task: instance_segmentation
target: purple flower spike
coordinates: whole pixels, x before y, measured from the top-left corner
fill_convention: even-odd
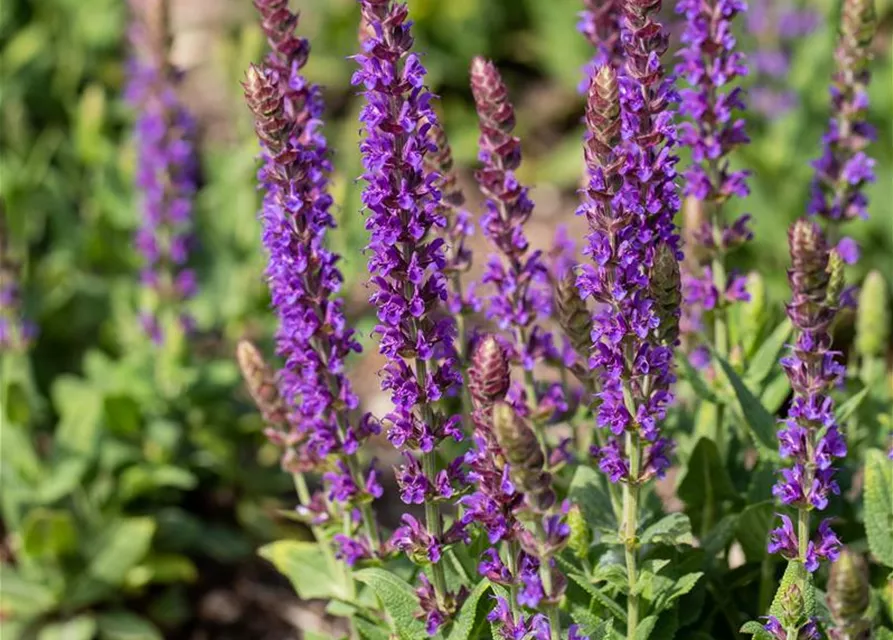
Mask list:
[[[328,194],[330,166],[326,141],[320,132],[323,105],[318,86],[308,83],[301,74],[310,48],[306,41],[294,34],[298,16],[288,11],[286,0],[257,0],[255,4],[271,49],[263,65],[250,67],[244,86],[246,100],[255,117],[255,129],[262,146],[263,166],[259,174],[265,191],[261,215],[263,244],[268,254],[267,279],[280,324],[276,335],[277,352],[286,360],[277,380],[293,426],[301,433],[299,458],[324,462],[328,472],[323,476],[327,497],[344,516],[361,512],[365,538],[346,536],[336,541],[340,554],[350,563],[378,552],[378,538],[369,502],[383,493],[374,469],[363,472],[355,455],[362,441],[379,431],[378,423],[367,415],[352,423],[348,415],[359,405],[346,374],[346,358],[361,348],[344,316],[342,302],[338,295],[342,280],[338,266],[339,256],[326,249],[326,232],[335,225],[329,210],[333,199]]]
[[[136,185],[142,199],[142,221],[133,241],[143,260],[141,280],[148,302],[140,312],[141,324],[154,344],[163,344],[168,317],[181,318],[181,330],[188,331],[192,325],[191,318],[182,310],[182,303],[196,294],[194,274],[184,267],[189,253],[192,231],[191,217],[192,201],[197,188],[198,162],[194,144],[197,126],[176,92],[180,74],[168,61],[168,18],[163,2],[154,1],[130,3],[134,18],[129,33],[134,54],[130,64],[130,75],[125,96],[139,112],[134,131],[137,147]]]
[[[874,169],[875,161],[866,154],[865,150],[876,137],[874,128],[867,123],[870,46],[876,27],[876,19],[873,0],[845,0],[842,9],[840,34],[835,55],[837,66],[831,89],[832,115],[828,130],[823,138],[823,152],[821,157],[813,163],[816,173],[813,182],[809,213],[821,216],[831,221],[841,221],[866,217],[867,199],[864,190],[866,184],[875,181]]]
[[[830,391],[843,376],[843,368],[834,360],[829,329],[836,310],[832,295],[833,274],[829,273],[830,251],[819,225],[801,219],[790,228],[789,237],[792,266],[788,274],[793,295],[786,311],[796,330],[796,339],[789,356],[782,359],[782,365],[795,393],[787,416],[778,432],[780,456],[791,465],[782,469],[773,493],[783,504],[798,508],[801,521],[808,521],[809,511],[826,509],[831,495],[839,495],[840,489],[835,479],[834,462],[846,456],[846,444],[836,423]],[[782,516],[783,526],[773,531],[768,551],[801,560],[809,571],[817,570],[820,560],[835,561],[839,552],[840,542],[825,519],[818,528],[818,539],[807,542],[805,558],[801,553],[800,531],[795,533],[788,517]]]
[[[672,219],[679,203],[674,184],[676,158],[670,153],[676,141],[668,106],[674,95],[658,61],[667,46],[666,35],[649,16],[661,3],[625,3],[624,43],[627,53],[627,66],[621,78],[611,66],[601,66],[590,85],[586,115],[587,131],[585,151],[589,181],[579,213],[586,216],[590,230],[584,252],[593,262],[581,266],[576,282],[583,298],[592,297],[600,306],[594,318],[590,367],[600,373],[601,386],[597,425],[620,437],[627,430],[635,431],[654,448],[651,469],[637,469],[634,481],[663,472],[668,444],[658,441],[659,425],[672,398],[669,388],[674,380],[671,364],[679,312],[678,239]],[[594,450],[601,469],[615,482],[629,480],[630,468],[619,437]],[[624,385],[632,392],[624,395]]]
[[[523,228],[534,208],[527,189],[517,181],[515,173],[521,162],[520,140],[512,134],[515,120],[514,108],[508,98],[506,86],[493,63],[476,57],[471,64],[471,86],[478,114],[481,134],[479,139],[481,167],[475,174],[482,191],[487,198],[486,211],[481,222],[482,231],[499,254],[490,255],[482,281],[492,284],[494,289],[487,308],[487,317],[495,322],[502,330],[511,332],[518,360],[526,370],[532,370],[538,360],[547,356],[557,356],[550,334],[542,330],[538,323],[547,321],[551,313],[551,293],[548,270],[541,252],[531,250]],[[529,402],[536,403],[536,398],[528,398]]]

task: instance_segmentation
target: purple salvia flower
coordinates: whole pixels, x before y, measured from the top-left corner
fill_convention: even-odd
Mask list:
[[[836,310],[828,294],[833,281],[829,266],[830,251],[819,225],[801,219],[794,223],[789,232],[792,266],[788,273],[793,295],[787,307],[788,315],[796,330],[796,340],[789,355],[781,360],[795,394],[787,417],[778,433],[780,454],[791,466],[783,469],[772,493],[784,504],[797,508],[800,515],[796,534],[789,518],[782,516],[783,525],[772,532],[769,550],[791,559],[799,559],[809,571],[816,571],[822,558],[833,562],[837,556],[840,543],[825,520],[820,526],[817,541],[801,539],[809,534],[808,525],[809,511],[826,509],[830,495],[839,494],[840,489],[834,478],[834,461],[846,456],[846,445],[837,426],[829,393],[842,377],[844,370],[835,360],[829,329]]]
[[[821,17],[816,10],[801,7],[795,0],[750,0],[747,18],[747,31],[756,38],[756,50],[749,55],[755,76],[756,84],[750,92],[752,107],[756,112],[774,119],[795,108],[798,103],[797,93],[787,88],[794,44],[815,31],[820,23]]]
[[[864,192],[865,185],[875,180],[874,169],[875,161],[867,155],[865,149],[876,137],[874,129],[867,121],[870,46],[876,25],[876,19],[873,0],[845,0],[842,9],[840,34],[836,51],[836,69],[831,88],[832,115],[828,129],[823,138],[823,152],[821,157],[812,164],[816,172],[811,188],[811,196],[808,212],[836,222],[867,216],[867,198]],[[849,240],[851,246],[843,247],[840,252],[848,262],[856,259],[858,249],[853,241]]]
[[[688,267],[684,279],[686,317],[682,324],[689,331],[700,333],[704,328],[702,316],[705,312],[724,314],[729,303],[750,299],[745,288],[746,278],[711,268],[710,263],[719,263],[730,250],[740,246],[751,237],[747,224],[750,216],[744,215],[729,225],[721,219],[721,209],[728,198],[748,196],[747,171],[731,170],[729,157],[736,147],[749,143],[744,121],[737,113],[745,108],[743,91],[737,83],[748,73],[743,54],[737,50],[733,26],[736,17],[748,9],[744,0],[684,0],[677,4],[676,12],[685,17],[685,29],[682,37],[683,47],[678,54],[682,61],[676,68],[677,75],[684,77],[690,88],[682,89],[680,112],[689,119],[680,125],[680,142],[691,148],[693,164],[685,172],[685,196],[696,201],[685,205],[710,213],[710,219],[700,221],[691,231]],[[723,353],[729,345],[716,345]]]
[[[483,232],[498,253],[489,256],[482,282],[492,284],[495,291],[488,301],[487,316],[503,330],[511,332],[516,359],[526,371],[531,371],[538,360],[555,353],[551,335],[539,326],[551,315],[551,293],[548,281],[548,270],[541,251],[531,251],[524,227],[534,208],[526,187],[518,182],[515,173],[521,162],[520,140],[512,134],[515,121],[514,109],[508,98],[506,86],[493,63],[479,57],[473,60],[471,67],[471,85],[480,125],[479,158],[484,166],[474,174],[486,198],[486,212],[480,221]],[[527,398],[533,407],[537,398]]]
[[[127,99],[139,112],[134,131],[137,147],[136,185],[142,199],[142,218],[134,242],[144,261],[140,278],[147,301],[140,313],[140,324],[155,345],[165,341],[164,329],[169,328],[169,317],[177,319],[183,332],[191,329],[192,320],[181,304],[196,294],[195,274],[187,266],[191,241],[193,198],[197,187],[198,163],[195,149],[196,123],[175,92],[181,74],[168,61],[168,18],[164,3],[157,0],[131,0],[133,19],[129,33],[134,54],[130,66],[130,75],[125,94]]]
[[[597,426],[610,430],[612,437],[594,450],[601,469],[614,481],[629,480],[630,470],[620,437],[627,430],[639,431],[650,447],[658,444],[658,426],[671,399],[673,324],[678,321],[678,265],[674,286],[652,288],[652,278],[661,271],[654,284],[665,278],[666,265],[653,269],[662,244],[671,262],[676,263],[679,242],[671,219],[679,203],[673,182],[675,158],[669,154],[675,139],[667,108],[672,95],[663,75],[658,56],[666,50],[666,36],[648,16],[660,3],[650,3],[645,10],[635,3],[627,3],[624,41],[630,54],[625,76],[620,79],[613,67],[605,66],[598,70],[590,87],[586,118],[588,132],[585,150],[589,181],[579,213],[586,216],[590,229],[584,253],[594,262],[582,266],[577,281],[582,297],[591,297],[601,305],[595,316],[590,366],[600,372],[601,386]],[[667,446],[662,442],[654,458],[660,473]],[[657,302],[667,294],[675,298],[675,307]],[[666,333],[670,344],[659,338]],[[665,319],[668,331],[661,329]],[[630,392],[625,399],[624,386]]]
[[[318,87],[307,83],[301,74],[310,46],[294,34],[298,17],[287,10],[284,0],[256,1],[272,51],[264,65],[250,67],[244,87],[246,100],[254,115],[256,132],[263,148],[264,165],[259,174],[265,191],[261,215],[263,243],[268,253],[267,276],[272,303],[278,315],[277,352],[286,360],[277,380],[290,415],[288,421],[305,435],[301,444],[307,458],[328,462],[324,480],[328,500],[337,504],[347,520],[352,523],[354,510],[361,512],[365,538],[338,540],[339,553],[350,562],[378,551],[379,541],[369,502],[383,493],[374,469],[362,472],[356,454],[361,442],[379,431],[378,423],[366,415],[352,424],[347,415],[359,405],[346,374],[346,358],[361,349],[346,321],[338,294],[342,281],[337,256],[325,247],[325,235],[335,224],[329,211],[332,201],[328,191],[329,162],[326,142],[320,131],[322,108]]]
[[[389,361],[383,369],[382,389],[390,389],[394,410],[385,417],[390,443],[410,455],[412,450],[423,451],[421,466],[429,483],[426,501],[426,529],[437,543],[445,541],[439,504],[446,492],[437,477],[435,448],[447,436],[460,441],[459,416],[448,418],[435,409],[434,402],[462,386],[453,341],[456,329],[453,319],[439,315],[449,298],[445,241],[434,233],[446,226],[439,175],[424,164],[426,156],[437,151],[429,131],[438,122],[430,104],[433,97],[424,84],[426,71],[417,54],[411,52],[413,41],[406,5],[390,0],[361,0],[363,24],[362,52],[354,57],[359,66],[351,82],[362,87],[365,101],[360,117],[366,132],[360,146],[367,184],[362,197],[367,211],[366,228],[370,231],[369,268],[373,292],[369,301],[377,308],[379,323],[376,327],[381,352]],[[444,621],[445,604],[449,599],[442,565],[436,562],[431,568],[438,615],[428,615],[429,628]],[[461,481],[461,473],[452,476]]]
[[[19,279],[21,272],[21,265],[12,255],[10,250],[11,240],[6,221],[6,215],[4,205],[0,201],[0,352],[9,351],[26,351],[36,337],[37,333],[37,326],[23,315],[22,301],[19,283]]]
[[[623,65],[623,51],[620,38],[622,11],[622,0],[583,0],[584,10],[579,14],[578,29],[596,51],[595,56],[583,67],[583,77],[578,88],[580,93],[585,94],[588,90],[592,78],[597,70],[606,64],[610,64],[616,69],[620,70]]]

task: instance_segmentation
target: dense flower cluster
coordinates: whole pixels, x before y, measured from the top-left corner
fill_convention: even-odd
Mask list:
[[[278,381],[290,413],[289,420],[305,436],[301,456],[309,461],[331,461],[324,476],[328,501],[343,504],[346,512],[383,494],[374,469],[363,474],[354,456],[363,440],[380,429],[368,415],[352,425],[347,415],[359,405],[345,372],[345,358],[361,349],[344,317],[341,300],[336,296],[343,280],[337,265],[339,258],[325,247],[325,234],[335,224],[329,211],[332,201],[328,191],[329,165],[325,140],[319,131],[322,106],[317,86],[308,84],[300,73],[310,50],[305,40],[293,35],[298,17],[287,10],[285,0],[259,0],[255,3],[263,18],[263,26],[272,50],[264,66],[250,68],[245,85],[245,97],[255,117],[256,131],[264,150],[264,165],[260,175],[265,189],[262,214],[263,242],[269,257],[267,273],[272,303],[278,314],[277,352],[286,360]],[[338,537],[340,552],[350,564],[372,553],[373,540]],[[367,538],[375,539],[374,525],[367,516]]]
[[[365,30],[362,53],[354,57],[359,66],[351,82],[362,86],[365,104],[360,115],[366,134],[361,146],[367,186],[363,194],[367,217],[370,282],[374,290],[369,300],[377,310],[380,351],[389,361],[383,370],[382,388],[390,391],[394,409],[386,417],[389,441],[404,452],[406,463],[396,472],[403,500],[415,501],[421,496],[426,505],[426,524],[430,544],[440,545],[462,536],[460,522],[444,533],[438,502],[452,497],[465,481],[460,464],[451,464],[441,470],[436,470],[434,450],[445,437],[462,440],[461,415],[446,417],[436,410],[434,403],[462,385],[453,340],[456,329],[453,319],[437,315],[448,300],[446,242],[434,232],[447,226],[437,173],[425,166],[425,156],[437,152],[429,131],[438,122],[431,106],[432,96],[424,85],[425,70],[417,54],[411,52],[413,42],[406,5],[388,0],[361,0]],[[430,632],[437,629],[450,614],[442,568],[435,562],[433,587],[437,598],[429,598],[426,584],[418,591]],[[394,545],[406,551],[403,541],[419,540],[412,520],[395,533]],[[420,462],[411,451],[422,451]]]
[[[125,97],[138,111],[135,133],[138,157],[136,183],[142,198],[142,217],[135,241],[144,263],[140,278],[145,290],[140,317],[144,330],[156,344],[163,343],[167,312],[175,314],[184,330],[191,329],[192,319],[182,308],[182,302],[196,294],[196,277],[194,271],[187,267],[191,241],[193,197],[197,186],[198,166],[194,144],[196,123],[176,93],[179,73],[168,61],[168,26],[164,2],[131,2],[134,16],[130,31],[133,54]]]
[[[789,89],[789,76],[793,43],[815,31],[820,24],[821,16],[816,10],[803,6],[796,0],[750,0],[747,18],[747,31],[756,38],[756,49],[750,56],[755,78],[755,85],[751,91],[752,108],[757,112],[771,118],[777,118],[798,105],[798,97],[796,91]]]
[[[19,284],[20,266],[11,254],[9,233],[6,224],[5,211],[0,203],[0,352],[7,351],[19,351],[27,349],[36,336],[37,328],[34,323],[23,315],[22,304]]]
[[[623,51],[620,38],[622,11],[620,0],[583,0],[584,10],[580,13],[577,28],[586,38],[596,52],[592,59],[585,66],[583,70],[583,77],[579,86],[579,92],[585,94],[588,90],[591,79],[595,72],[601,67],[609,63],[616,69],[620,70],[623,65]]]
[[[736,40],[732,30],[735,18],[748,8],[744,0],[684,0],[677,5],[676,12],[685,17],[685,29],[682,36],[683,47],[679,54],[683,61],[676,68],[677,75],[685,78],[689,87],[682,90],[680,112],[689,119],[680,125],[680,141],[691,149],[693,164],[685,171],[684,194],[695,201],[690,206],[703,208],[706,219],[698,221],[690,232],[688,251],[690,267],[684,278],[685,306],[684,329],[693,334],[704,330],[702,314],[723,308],[731,302],[748,300],[745,277],[740,275],[727,277],[723,269],[716,270],[710,263],[721,265],[724,255],[749,240],[751,235],[747,225],[750,216],[744,215],[729,225],[721,219],[721,207],[730,198],[748,196],[747,171],[731,169],[729,157],[736,147],[749,143],[744,120],[735,113],[745,108],[743,91],[737,82],[748,73],[742,52],[736,51]]]
[[[486,210],[481,221],[482,231],[499,254],[490,255],[482,281],[492,285],[493,289],[486,311],[487,317],[496,323],[501,329],[512,333],[514,357],[528,371],[532,370],[536,362],[554,354],[553,337],[540,325],[551,316],[551,295],[547,268],[541,251],[531,251],[523,228],[534,208],[527,188],[518,182],[515,173],[521,162],[520,140],[512,134],[515,122],[514,108],[508,98],[506,87],[493,63],[476,57],[471,64],[471,86],[478,114],[481,134],[479,139],[481,168],[474,174],[487,199]],[[528,402],[535,403],[537,398],[528,398]]]
[[[602,66],[594,77],[589,90],[586,118],[588,132],[585,151],[589,179],[580,213],[586,216],[590,229],[584,252],[593,262],[582,266],[577,283],[582,295],[602,304],[595,317],[592,338],[595,346],[589,364],[600,372],[601,384],[598,427],[610,429],[614,437],[594,451],[601,467],[613,481],[630,480],[629,460],[618,437],[628,430],[636,430],[649,445],[641,467],[634,470],[635,480],[665,471],[671,444],[659,436],[659,424],[672,397],[669,388],[674,379],[671,366],[673,345],[662,342],[657,336],[662,320],[650,284],[657,254],[664,247],[677,259],[679,240],[672,220],[679,203],[675,187],[675,158],[671,152],[676,139],[670,106],[674,96],[659,59],[667,49],[667,37],[649,15],[659,8],[660,2],[625,3],[624,46],[628,62],[622,77],[610,66]],[[671,322],[678,317],[678,307],[669,310]]]
[[[795,395],[783,426],[778,433],[780,455],[792,465],[782,470],[780,478],[772,492],[783,504],[797,508],[802,518],[812,510],[825,510],[830,496],[840,491],[835,478],[834,462],[846,455],[846,445],[837,425],[829,392],[845,372],[831,349],[830,324],[835,314],[835,301],[828,296],[833,274],[829,274],[829,252],[824,235],[816,224],[800,220],[791,227],[789,236],[792,265],[788,275],[793,295],[788,307],[788,315],[798,333],[790,355],[782,360],[782,365],[791,383]],[[817,540],[806,543],[802,538],[808,531],[795,531],[790,518],[782,515],[783,525],[773,531],[769,549],[790,558],[799,558],[809,571],[816,571],[822,558],[833,562],[837,557],[840,543],[825,519],[819,527]]]
[[[874,0],[846,0],[843,4],[840,35],[835,55],[837,66],[831,87],[832,115],[828,129],[823,138],[823,152],[821,157],[813,163],[816,173],[811,188],[810,213],[838,222],[866,216],[867,198],[864,192],[865,184],[875,181],[874,168],[875,162],[864,150],[876,136],[874,129],[867,121],[869,70],[869,48],[875,29]],[[848,262],[855,262],[858,257],[858,248],[852,240],[844,239],[839,247],[842,257]]]

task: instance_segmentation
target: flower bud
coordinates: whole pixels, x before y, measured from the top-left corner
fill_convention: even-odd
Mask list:
[[[829,277],[828,288],[826,298],[826,305],[832,308],[837,308],[840,302],[840,296],[843,290],[845,282],[844,275],[844,262],[840,253],[835,249],[830,250],[828,269]]]
[[[578,505],[573,505],[568,512],[567,517],[567,523],[571,532],[568,541],[568,546],[574,553],[577,558],[582,559],[587,556],[591,542],[591,533],[583,515],[581,510]]]
[[[862,556],[845,548],[836,563],[832,564],[827,587],[827,603],[835,624],[851,638],[859,637],[866,625],[864,617],[869,605],[870,587],[866,562]]]
[[[794,325],[802,331],[825,332],[833,317],[826,303],[830,276],[828,268],[829,258],[829,251],[825,237],[820,227],[815,223],[800,219],[793,224],[789,231],[789,242],[792,265],[788,272],[788,277],[792,291],[792,299],[788,307],[788,314]]]
[[[587,359],[592,348],[591,334],[593,325],[591,315],[576,286],[576,276],[570,272],[557,283],[555,299],[558,321],[571,343],[574,349],[582,358]]]
[[[883,356],[890,336],[890,297],[886,282],[879,271],[873,270],[866,277],[862,285],[859,298],[856,321],[856,333],[855,344],[858,354],[864,358]]]
[[[504,399],[510,384],[510,371],[508,354],[505,349],[494,336],[488,335],[479,344],[472,357],[471,365],[468,371],[469,379],[469,390],[476,403],[483,406],[489,405],[497,401]]]
[[[272,426],[284,426],[287,421],[287,414],[285,406],[278,389],[273,371],[267,364],[255,346],[247,340],[240,340],[237,346],[236,358],[247,387],[251,396],[266,422]]]
[[[555,495],[551,488],[551,475],[544,470],[546,460],[544,451],[533,429],[527,420],[517,414],[511,406],[503,402],[498,402],[493,407],[493,426],[497,441],[510,467],[510,478],[527,495],[530,505],[538,510],[548,509],[555,501]]]
[[[650,276],[651,295],[654,301],[656,313],[660,322],[657,332],[658,340],[662,343],[670,346],[675,345],[679,334],[679,316],[682,298],[681,293],[681,282],[680,267],[673,250],[668,245],[662,244],[656,254]]]

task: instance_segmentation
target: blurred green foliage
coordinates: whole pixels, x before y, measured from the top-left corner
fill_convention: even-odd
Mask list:
[[[204,124],[203,181],[197,212],[199,295],[191,304],[200,329],[187,348],[157,353],[144,340],[136,321],[138,259],[131,240],[139,215],[132,186],[134,154],[129,132],[133,115],[120,97],[126,76],[126,4],[120,0],[6,0],[0,11],[0,195],[9,215],[13,251],[23,262],[22,285],[26,314],[37,322],[41,333],[29,356],[4,356],[0,414],[2,443],[0,503],[8,562],[0,575],[0,629],[42,638],[155,638],[192,617],[185,586],[200,581],[203,570],[245,560],[257,543],[277,535],[268,502],[289,489],[242,393],[231,355],[236,338],[248,335],[269,343],[273,328],[262,277],[264,259],[258,242],[255,141],[237,83],[249,61],[262,57],[264,45],[248,2],[207,2],[234,8],[209,26],[214,44],[189,72],[213,76],[226,103],[223,123]],[[579,71],[591,51],[575,30],[579,0],[409,0],[418,40],[460,164],[473,165],[477,132],[466,74],[473,55],[493,56],[503,68],[518,107],[518,131],[525,143],[524,179],[572,195],[581,173]],[[785,228],[804,211],[811,168],[826,123],[837,1],[817,0],[812,4],[829,18],[818,32],[797,46],[789,85],[800,93],[801,107],[779,118],[751,121],[752,143],[737,160],[753,170],[752,195],[741,207],[754,215],[756,241],[737,259],[739,269],[760,269],[775,303],[787,297]],[[359,210],[358,102],[350,82],[359,16],[355,0],[303,0],[302,31],[314,45],[307,75],[326,86],[331,113],[326,130],[337,153],[334,186],[340,225],[332,240],[343,255],[347,289],[362,297],[365,234]],[[893,274],[893,138],[890,41],[893,0],[877,0],[882,21],[871,92],[878,180],[869,191],[871,219],[850,224],[848,231],[864,245],[863,259],[848,277],[857,283],[869,268]],[[208,112],[197,91],[197,112]]]

